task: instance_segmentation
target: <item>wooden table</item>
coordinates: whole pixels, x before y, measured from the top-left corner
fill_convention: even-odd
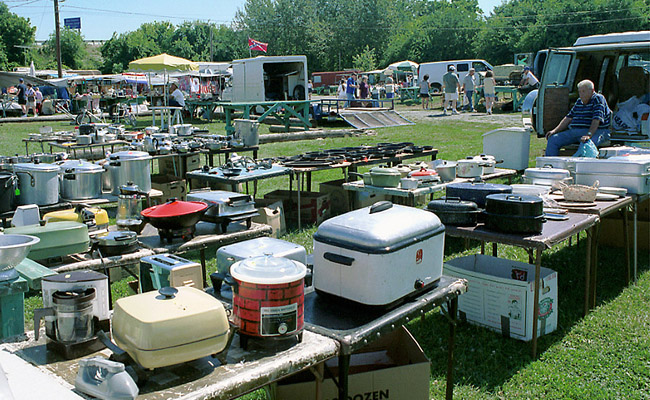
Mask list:
[[[221,365],[217,359],[209,356],[187,363],[156,369],[146,383],[142,384],[137,399],[148,400],[159,400],[175,398],[206,400],[232,399],[304,370],[309,369],[339,354],[339,343],[335,340],[310,331],[304,331],[301,342],[290,340],[272,345],[250,341],[246,352],[240,348],[238,334],[229,348],[226,365]],[[26,336],[15,341],[0,344],[0,361],[8,377],[9,385],[16,399],[47,398],[60,400],[83,399],[73,391],[79,359],[65,360],[46,350],[44,328],[39,341],[35,343],[33,332],[28,332]],[[89,356],[101,356],[106,358],[112,353],[106,349]]]
[[[388,311],[380,307],[376,308],[362,306],[357,303],[341,303],[324,296],[319,296],[314,292],[310,292],[305,295],[305,325],[306,329],[338,341],[340,345],[339,366],[340,385],[338,399],[348,399],[348,374],[350,357],[353,352],[364,347],[369,343],[383,335],[387,334],[416,318],[423,318],[425,313],[435,308],[446,304],[447,309],[442,309],[450,321],[448,349],[448,354],[446,399],[451,399],[453,395],[453,355],[458,296],[468,291],[467,280],[443,276],[436,285],[430,290]]]
[[[188,109],[192,118],[194,118],[194,113],[197,108],[201,107],[206,108],[207,112],[207,119],[210,123],[212,121],[215,108],[219,105],[219,100],[194,99],[185,99],[185,105]]]
[[[263,121],[268,117],[273,117],[288,130],[290,125],[290,118],[297,118],[306,130],[310,128],[309,115],[310,100],[295,100],[291,101],[268,101],[246,102],[233,103],[231,102],[219,102],[215,105],[222,106],[225,114],[226,124],[226,131],[228,135],[234,134],[235,130],[232,124],[234,113],[240,110],[243,114],[242,119],[255,119],[259,122]],[[257,107],[261,107],[264,111],[259,117],[255,118],[250,117]]]
[[[481,223],[474,227],[466,227],[446,226],[446,234],[450,236],[476,240],[493,243],[493,256],[497,256],[496,251],[496,243],[510,245],[525,248],[529,255],[529,259],[533,259],[533,250],[535,253],[534,258],[535,270],[533,315],[537,316],[539,312],[539,299],[541,256],[542,252],[585,230],[588,236],[585,269],[585,302],[588,307],[591,291],[591,280],[590,275],[592,268],[592,254],[597,245],[597,238],[594,230],[599,221],[599,216],[591,214],[577,214],[573,213],[568,215],[569,219],[562,221],[546,221],[540,234],[523,234],[503,233],[490,230]],[[533,318],[531,354],[534,359],[537,354],[537,335],[538,318]],[[484,254],[484,245],[480,251]]]

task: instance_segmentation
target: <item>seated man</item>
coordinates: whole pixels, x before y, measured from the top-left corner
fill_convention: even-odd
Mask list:
[[[575,143],[584,142],[591,139],[596,146],[610,139],[610,127],[612,114],[603,95],[595,93],[593,81],[583,80],[578,85],[578,89],[579,97],[572,109],[555,128],[546,133],[546,137],[548,141],[545,156],[557,156],[561,147]]]
[[[169,100],[169,106],[176,107],[184,107],[185,103],[183,94],[179,88],[178,87],[176,83],[171,83],[170,88],[171,94]]]
[[[539,89],[539,81],[532,72],[531,68],[528,66],[526,66],[522,75],[522,78],[518,87],[518,91],[522,94],[526,94],[530,92],[535,89]]]

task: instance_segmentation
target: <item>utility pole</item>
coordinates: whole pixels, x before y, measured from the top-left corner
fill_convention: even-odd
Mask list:
[[[59,16],[59,8],[58,6],[59,0],[54,0],[55,27],[56,51],[58,77],[61,78],[63,77],[61,59],[60,35]]]
[[[213,56],[213,28],[211,23],[209,24],[210,32],[210,61],[212,62],[214,61]]]

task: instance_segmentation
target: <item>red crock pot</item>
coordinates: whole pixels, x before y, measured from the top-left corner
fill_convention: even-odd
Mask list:
[[[285,258],[269,256],[262,256],[242,260],[232,265],[230,269],[231,276],[234,280],[233,291],[233,310],[234,322],[239,328],[240,335],[246,335],[256,337],[287,337],[300,334],[304,326],[304,279],[307,269],[305,265],[299,262]]]

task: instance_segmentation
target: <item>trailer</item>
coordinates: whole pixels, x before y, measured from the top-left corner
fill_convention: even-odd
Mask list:
[[[232,77],[222,95],[223,99],[237,103],[248,102],[280,101],[295,100],[304,100],[308,98],[307,89],[307,60],[305,55],[294,55],[290,56],[260,56],[253,58],[232,60]]]

